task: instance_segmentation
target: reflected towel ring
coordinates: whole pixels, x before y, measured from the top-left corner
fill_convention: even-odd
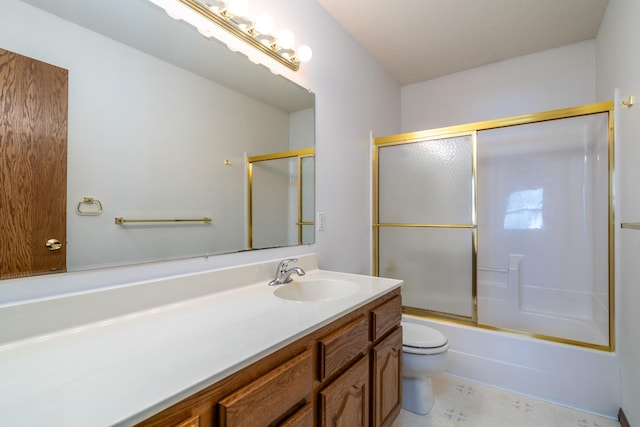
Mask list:
[[[84,197],[83,200],[78,203],[76,211],[79,215],[90,216],[96,216],[101,214],[103,210],[102,205],[100,201],[91,197]],[[86,206],[92,206],[95,208],[87,210]],[[84,207],[83,211],[83,205],[87,205]]]

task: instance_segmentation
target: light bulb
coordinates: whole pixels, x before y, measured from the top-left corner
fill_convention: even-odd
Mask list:
[[[301,62],[307,62],[311,59],[312,55],[312,51],[310,47],[306,45],[301,45],[297,50],[296,54],[296,58]]]
[[[254,30],[260,34],[267,35],[271,33],[273,29],[274,24],[272,19],[269,15],[265,13],[261,13],[256,17],[254,25]]]
[[[226,3],[226,11],[234,16],[245,16],[248,10],[248,0],[228,0]]]
[[[278,34],[276,44],[280,47],[284,49],[289,49],[293,47],[294,41],[294,36],[292,32],[286,29],[282,29]]]

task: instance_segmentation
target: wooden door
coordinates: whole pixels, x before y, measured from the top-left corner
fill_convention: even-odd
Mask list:
[[[0,279],[66,271],[66,194],[68,71],[0,48],[0,182],[2,190],[0,196]]]

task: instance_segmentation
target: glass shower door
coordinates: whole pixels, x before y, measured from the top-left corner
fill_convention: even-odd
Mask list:
[[[390,277],[404,280],[403,303],[407,311],[432,312],[463,319],[475,320],[474,298],[475,290],[474,158],[474,134],[377,146],[376,156],[377,188],[378,201],[374,219],[375,227],[376,257],[377,275],[384,277]]]

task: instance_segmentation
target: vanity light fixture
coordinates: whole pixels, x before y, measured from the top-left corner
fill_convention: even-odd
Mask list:
[[[248,5],[247,0],[149,0],[166,11],[169,16],[175,19],[182,19],[197,28],[200,33],[206,37],[213,37],[213,32],[211,26],[213,24],[224,29],[282,64],[295,71],[299,69],[300,63],[310,61],[312,54],[311,48],[306,45],[299,46],[297,50],[294,49],[294,34],[288,30],[281,30],[277,35],[273,35],[273,20],[266,14],[257,15],[254,19],[247,17]]]

